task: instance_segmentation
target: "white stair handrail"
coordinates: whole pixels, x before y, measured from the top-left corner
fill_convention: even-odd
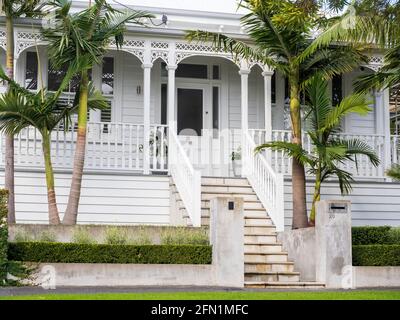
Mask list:
[[[193,227],[201,227],[201,171],[195,170],[179,140],[178,136],[173,130],[169,130],[170,140],[169,138],[170,144],[169,148],[170,156],[170,161],[169,166],[170,172],[187,212],[191,220]]]
[[[264,155],[260,153],[255,153],[256,144],[248,132],[244,132],[243,137],[243,173],[248,179],[250,183],[267,212],[276,227],[277,232],[284,231],[284,182],[283,175],[275,172],[267,161]]]

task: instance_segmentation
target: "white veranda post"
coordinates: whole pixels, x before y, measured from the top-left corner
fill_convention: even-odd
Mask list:
[[[167,67],[168,73],[167,106],[168,120],[168,124],[169,132],[172,133],[176,133],[177,129],[177,127],[175,117],[175,72],[178,66],[174,65],[168,65]],[[171,163],[171,155],[169,152],[169,163]],[[169,135],[169,140],[171,143],[171,135]]]
[[[264,79],[264,114],[265,136],[265,142],[272,141],[272,77],[274,73],[274,72],[269,70],[265,70],[262,74]],[[267,150],[266,154],[268,162],[271,163],[271,151]]]
[[[144,159],[143,157],[144,165],[144,174],[149,174],[150,170],[150,148],[149,144],[150,132],[150,112],[151,94],[150,90],[151,86],[151,72],[152,64],[149,63],[141,65],[144,71],[144,81],[143,79],[144,87],[143,91],[144,95],[144,134],[143,151]]]

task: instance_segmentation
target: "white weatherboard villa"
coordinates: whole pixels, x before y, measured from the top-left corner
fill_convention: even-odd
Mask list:
[[[119,50],[112,44],[102,64],[92,70],[92,80],[110,101],[110,110],[90,112],[84,178],[78,220],[82,224],[186,224],[197,226],[209,223],[209,200],[219,194],[243,195],[249,216],[256,218],[267,211],[278,232],[291,225],[291,191],[290,160],[275,152],[263,155],[254,155],[253,148],[262,141],[290,139],[287,84],[281,74],[255,62],[238,61],[229,54],[216,51],[210,44],[187,42],[184,38],[184,30],[201,29],[223,32],[238,37],[247,38],[239,24],[240,13],[235,11],[235,1],[149,1],[138,2],[144,7],[134,7],[154,13],[157,17],[149,27],[129,26],[126,34],[124,46]],[[358,168],[349,165],[347,169],[353,172],[356,180],[351,196],[353,225],[400,225],[400,185],[389,180],[384,171],[397,161],[397,136],[390,135],[389,94],[388,90],[374,93],[371,97],[373,111],[366,117],[352,115],[347,117],[342,126],[343,135],[361,138],[375,149],[382,162],[377,169],[361,156]],[[30,128],[15,137],[16,181],[16,217],[18,223],[46,223],[48,218],[46,192],[40,136],[34,129]],[[16,79],[32,91],[38,88],[38,79],[41,77],[50,90],[57,88],[63,74],[49,70],[47,61],[46,44],[41,38],[39,21],[16,20],[15,35]],[[56,187],[60,212],[64,211],[69,191],[73,152],[76,133],[73,126],[53,133],[52,140],[53,163],[56,170]],[[382,54],[371,55],[370,63],[330,82],[332,97],[336,100],[352,92],[352,80],[360,74],[377,71],[382,62]],[[340,194],[336,181],[325,183],[322,198],[338,198]],[[5,34],[3,21],[0,29],[1,64],[5,64]],[[1,140],[0,185],[4,182],[4,136]],[[73,99],[75,87],[72,82],[64,97],[66,103]],[[74,11],[87,7],[87,2],[74,1]],[[38,45],[42,65],[39,71],[35,50]],[[311,147],[305,133],[304,146]],[[312,188],[310,183],[309,191],[310,201]]]

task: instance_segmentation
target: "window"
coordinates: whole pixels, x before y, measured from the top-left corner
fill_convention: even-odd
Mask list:
[[[64,65],[64,66],[59,69],[58,69],[51,67],[48,71],[48,90],[51,91],[57,91],[59,88],[65,76],[68,69],[68,65]],[[72,93],[73,92],[77,92],[79,87],[80,77],[78,76],[74,76],[70,82],[69,86],[63,91]],[[91,78],[91,74],[89,72],[89,78]]]
[[[219,87],[213,87],[212,105],[213,125],[213,129],[214,135],[218,134],[219,126]]]
[[[177,69],[176,72],[176,77],[185,78],[204,79],[208,79],[208,69],[207,65],[189,64],[179,64]]]
[[[161,87],[161,124],[167,124],[167,84],[162,84]]]
[[[272,76],[271,81],[271,101],[272,103],[276,103],[276,74],[275,72]]]
[[[114,71],[114,57],[104,57],[103,60],[102,71],[101,90],[104,95],[109,97],[109,108],[100,111],[100,122],[112,122],[112,97],[114,93],[114,80],[115,76]],[[104,125],[104,133],[109,131],[108,125]]]
[[[334,105],[339,105],[343,98],[342,85],[342,76],[340,75],[336,76],[335,75],[332,79],[332,104]]]
[[[25,83],[25,88],[29,90],[34,90],[38,89],[38,63],[37,56],[36,52],[27,52],[26,55],[26,62]]]
[[[220,66],[218,65],[213,65],[213,72],[212,79],[215,80],[220,80]]]
[[[102,78],[102,93],[105,95],[113,95],[114,91],[114,58],[112,57],[106,57],[103,59]]]

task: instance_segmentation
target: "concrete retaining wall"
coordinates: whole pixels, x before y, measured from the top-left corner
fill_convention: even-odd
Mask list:
[[[400,287],[400,267],[389,267],[391,266],[384,267],[364,266],[359,267],[353,267],[353,278],[355,288],[390,287]]]
[[[219,197],[212,200],[211,205],[212,216],[210,225],[211,241],[213,248],[213,260],[211,265],[179,265],[129,264],[100,264],[52,263],[40,264],[34,284],[50,288],[61,286],[205,286],[244,287],[244,281],[244,225],[243,198]],[[233,202],[233,211],[228,205]]]
[[[62,286],[166,286],[218,286],[214,271],[215,267],[211,265],[161,265],[139,264],[91,264],[69,263],[49,263],[39,265],[39,272],[34,282],[34,284],[52,288]]]
[[[284,251],[288,252],[288,259],[295,262],[295,271],[300,273],[300,281],[316,281],[316,253],[315,232],[315,228],[311,228],[293,230],[288,230],[278,234],[278,239],[283,245]]]

